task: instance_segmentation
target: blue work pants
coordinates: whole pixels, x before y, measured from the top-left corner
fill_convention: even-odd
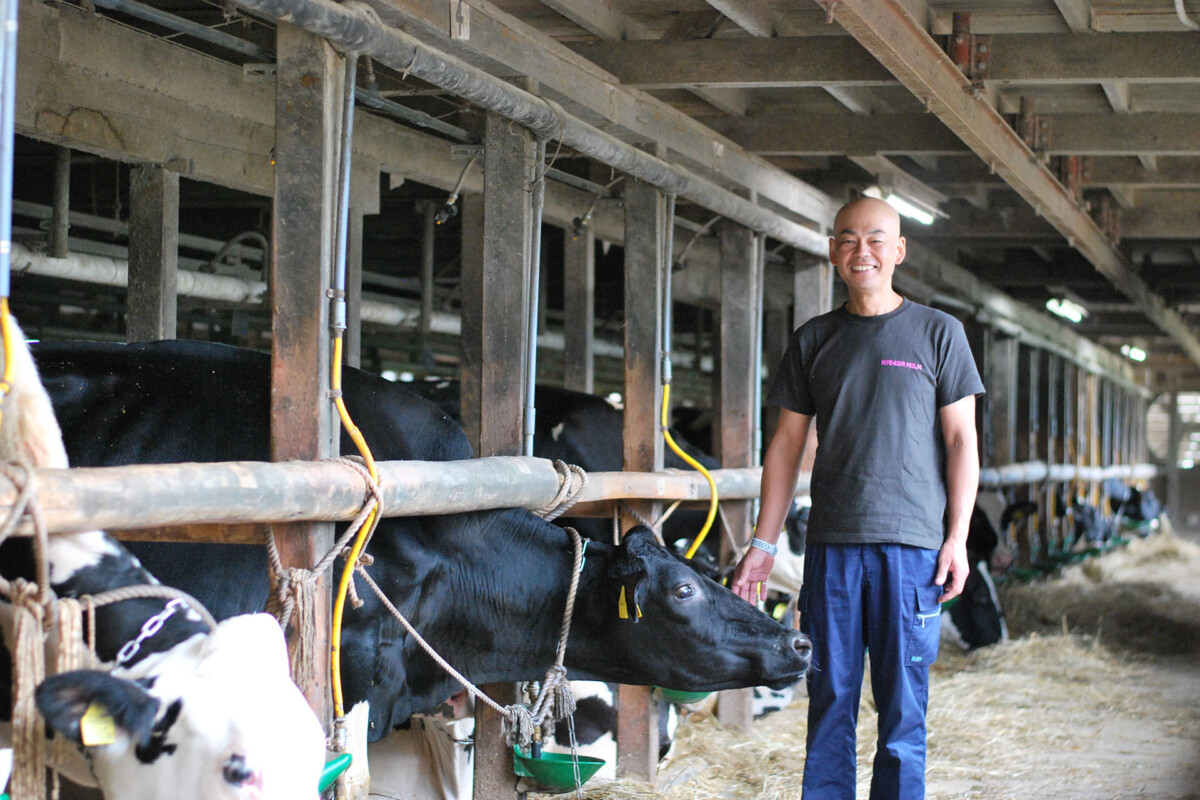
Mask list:
[[[813,663],[807,677],[809,704],[806,760],[803,781],[803,800],[853,800],[856,796],[856,728],[864,666],[864,649],[869,657],[872,690],[878,713],[879,735],[870,792],[870,800],[923,800],[925,792],[926,718],[930,664],[936,659],[940,632],[939,586],[935,584],[937,551],[896,544],[837,545],[808,544],[800,603],[802,631],[811,637],[814,648]]]

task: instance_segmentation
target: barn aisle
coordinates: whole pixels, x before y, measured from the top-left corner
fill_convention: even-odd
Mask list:
[[[1200,800],[1200,543],[1162,533],[1032,584],[1009,587],[1003,592],[1014,639],[967,655],[945,646],[933,672],[928,797],[949,800]],[[758,723],[748,736],[722,731],[710,716],[683,727],[671,763],[661,772],[656,789],[625,780],[585,789],[588,800],[745,798],[749,800],[799,800],[805,729],[805,700]],[[859,730],[860,798],[867,798],[867,768],[874,749],[874,713],[865,686]]]

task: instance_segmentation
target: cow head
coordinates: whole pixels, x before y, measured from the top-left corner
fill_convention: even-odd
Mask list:
[[[627,533],[607,563],[601,586],[573,626],[588,625],[588,632],[568,644],[567,663],[574,676],[636,684],[653,684],[686,691],[708,691],[764,685],[780,687],[796,683],[810,666],[811,643],[803,634],[790,630],[693,568],[690,564],[657,545],[649,529],[639,526]]]
[[[102,671],[80,670],[48,677],[37,689],[37,705],[51,727],[78,745],[90,760],[94,776],[106,797],[134,800],[169,797],[179,800],[287,800],[316,797],[325,752],[324,735],[320,724],[289,676],[285,641],[277,623],[266,614],[228,618],[209,635],[198,635],[127,670]]]

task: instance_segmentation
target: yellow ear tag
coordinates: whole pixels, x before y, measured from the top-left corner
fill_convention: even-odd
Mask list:
[[[627,606],[624,586],[622,586],[619,597],[618,606],[619,619],[628,619],[629,617]]]
[[[80,728],[82,743],[86,746],[96,746],[112,744],[116,741],[116,728],[114,720],[105,708],[93,702],[87,709],[80,720]]]

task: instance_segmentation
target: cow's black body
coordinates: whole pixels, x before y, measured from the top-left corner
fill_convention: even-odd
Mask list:
[[[535,395],[536,421],[533,447],[535,456],[576,465],[588,472],[620,471],[623,467],[623,412],[600,396],[539,384]],[[663,538],[669,545],[683,544],[680,551],[687,549],[703,527],[708,509],[694,507],[677,509],[663,524]],[[460,419],[460,384],[456,381],[411,383],[413,390],[432,401],[454,419]],[[612,539],[612,520],[565,516],[558,521],[560,525],[570,525],[590,539]],[[678,431],[672,430],[672,437],[682,450],[707,469],[720,469],[721,462],[694,444]],[[806,524],[793,507],[786,521],[786,529],[793,554],[803,555]],[[703,557],[703,565],[714,574],[718,571],[720,538],[711,529],[696,557]],[[691,471],[692,467],[667,446],[664,452],[664,468]]]
[[[553,660],[572,561],[572,547],[567,533],[521,509],[383,520],[371,543],[372,575],[422,634],[459,670],[476,683],[537,678]],[[162,342],[147,345],[57,344],[35,348],[35,357],[56,408],[71,461],[76,466],[268,459],[269,359],[265,354],[196,342]],[[620,549],[596,541],[589,545],[565,662],[572,677],[698,690],[794,683],[809,663],[807,642],[650,543],[648,535],[634,535]],[[343,683],[347,706],[369,699],[372,741],[415,713],[435,707],[457,688],[368,591],[363,609],[347,609],[342,644]],[[347,405],[378,460],[442,460],[470,458],[472,454],[461,428],[440,409],[396,384],[349,369],[342,380]],[[140,544],[132,547],[156,576],[197,596],[219,618],[262,609],[268,593],[265,559],[261,548],[232,545]],[[621,584],[635,591],[643,615],[639,624],[616,618]]]

